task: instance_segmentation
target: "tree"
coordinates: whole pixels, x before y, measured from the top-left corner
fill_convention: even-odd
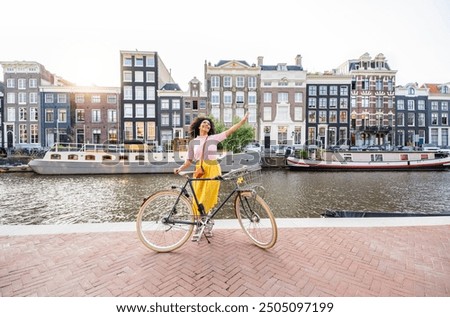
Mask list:
[[[243,148],[253,140],[254,140],[254,132],[252,127],[247,121],[244,125],[239,128],[236,132],[232,134],[218,145],[218,149],[224,149],[228,151],[232,151],[233,153],[237,153],[242,152]],[[222,122],[218,122],[215,118],[212,117],[210,118],[214,123],[216,134],[224,131],[228,128]],[[232,125],[237,123],[242,119],[236,116],[233,120]]]

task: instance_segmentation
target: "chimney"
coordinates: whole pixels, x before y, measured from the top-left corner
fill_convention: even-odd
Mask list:
[[[295,58],[295,65],[298,66],[302,66],[302,57],[301,55],[297,55]]]
[[[262,66],[263,64],[263,56],[259,56],[257,60],[258,60],[258,66]]]

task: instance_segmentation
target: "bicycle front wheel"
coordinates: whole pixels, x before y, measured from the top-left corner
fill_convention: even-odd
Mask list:
[[[136,224],[138,235],[142,243],[147,247],[158,252],[167,252],[172,251],[182,246],[188,239],[193,231],[194,221],[194,217],[191,202],[178,191],[172,190],[164,190],[155,193],[147,198],[141,206],[137,218]]]
[[[276,221],[269,207],[262,197],[251,191],[239,192],[235,199],[234,206],[236,215],[241,227],[245,233],[258,247],[266,249],[273,247],[277,240],[277,234],[278,236]]]

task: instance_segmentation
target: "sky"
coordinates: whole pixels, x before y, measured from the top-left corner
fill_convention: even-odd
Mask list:
[[[207,0],[130,0],[126,1],[112,0],[23,0],[3,2],[1,6],[0,61],[33,61],[41,63],[51,72],[79,85],[120,86],[120,50],[157,51],[175,81],[185,91],[190,80],[195,77],[204,82],[204,61],[215,64],[221,60],[246,60],[250,65],[257,62],[258,56],[263,56],[265,66],[280,63],[294,64],[296,55],[301,54],[304,69],[309,72],[321,72],[334,69],[349,59],[358,58],[366,52],[373,57],[380,53],[384,54],[391,68],[397,71],[397,85],[450,82],[450,0],[307,0],[229,0],[225,1]]]

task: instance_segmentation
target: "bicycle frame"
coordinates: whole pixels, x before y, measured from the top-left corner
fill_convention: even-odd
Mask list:
[[[215,216],[234,194],[240,192],[245,191],[249,191],[248,189],[244,190],[240,190],[238,186],[235,186],[225,199],[221,202],[219,206],[213,209],[212,213],[205,213],[204,208],[201,202],[199,202],[193,187],[193,182],[198,181],[224,181],[219,176],[214,178],[188,178],[184,185],[180,189],[180,193],[176,202],[173,208],[170,213],[166,219],[167,222],[173,224],[192,224],[197,225],[199,224],[199,220],[192,222],[193,221],[174,220],[170,218],[174,212],[174,210],[179,201],[179,196],[184,195],[189,196],[187,189],[188,185],[193,195],[195,204],[197,205],[197,209],[200,213],[198,216],[201,218],[207,217],[212,220]],[[171,187],[174,189],[177,187]]]

